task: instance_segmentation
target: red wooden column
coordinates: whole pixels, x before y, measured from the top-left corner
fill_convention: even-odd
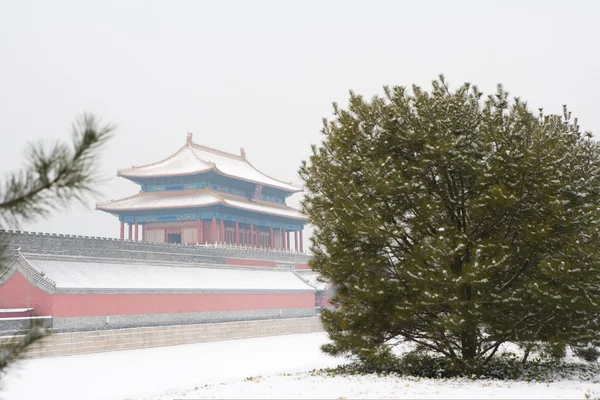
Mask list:
[[[254,247],[254,228],[252,224],[250,226],[250,246],[253,247]]]
[[[142,229],[142,241],[146,241],[146,235],[145,228],[145,224],[143,224],[141,225]]]
[[[303,231],[299,231],[300,251],[301,252],[303,253],[304,252],[303,249]]]
[[[295,245],[295,251],[298,252],[299,250],[299,244],[298,231],[294,231]]]
[[[286,249],[289,250],[291,250],[290,231],[286,231],[286,241],[287,245]]]
[[[123,240],[124,238],[125,228],[125,224],[124,222],[120,222],[120,239]]]
[[[225,243],[225,235],[224,220],[221,219],[220,222],[220,241],[221,243]]]
[[[282,229],[281,234],[282,232],[282,247],[284,250],[287,249],[286,238],[286,234],[285,230]]]
[[[132,232],[133,224],[129,223],[128,226],[128,239],[131,240],[132,240],[133,236],[132,238]]]
[[[202,244],[202,223],[200,217],[197,221],[196,228],[197,232],[196,233],[196,243],[197,245]]]
[[[211,240],[215,245],[217,242],[217,235],[216,218],[214,217],[212,218],[211,231]]]
[[[138,241],[138,237],[139,225],[137,221],[135,223],[134,236],[134,240],[137,241]]]
[[[235,245],[238,246],[240,245],[239,230],[239,225],[238,221],[235,221]]]
[[[274,248],[274,236],[273,227],[270,227],[270,248]]]

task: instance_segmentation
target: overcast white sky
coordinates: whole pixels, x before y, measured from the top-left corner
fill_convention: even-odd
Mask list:
[[[320,142],[321,118],[330,116],[333,100],[345,106],[350,88],[368,97],[382,93],[382,85],[428,85],[442,72],[454,87],[468,80],[489,94],[500,81],[512,93],[528,101],[531,108],[559,112],[562,104],[568,104],[585,130],[600,132],[599,96],[600,92],[600,2],[594,1],[244,1],[50,1],[0,0],[0,174],[22,164],[22,150],[28,141],[39,139],[69,139],[69,123],[85,109],[119,125],[116,135],[104,153],[101,171],[108,179],[98,200],[116,199],[137,193],[139,186],[115,176],[118,168],[160,161],[185,144],[186,133],[192,131],[196,142],[234,153],[244,146],[251,162],[265,173],[286,181],[301,182],[296,174],[301,161],[310,155],[310,144]],[[94,200],[86,207],[76,206],[50,219],[21,227],[28,230],[118,237],[118,219],[94,209]],[[297,206],[298,195],[288,203]]]

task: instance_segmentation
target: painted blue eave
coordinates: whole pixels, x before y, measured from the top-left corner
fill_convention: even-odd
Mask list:
[[[134,178],[123,176],[122,177],[131,181],[139,185],[177,185],[189,183],[206,182],[217,185],[227,186],[244,191],[251,191],[256,185],[256,183],[221,175],[214,171],[209,171],[203,173],[183,176],[155,178]],[[286,198],[297,192],[287,190],[264,185],[263,191],[265,195]]]
[[[227,207],[220,205],[214,206],[171,210],[151,210],[135,211],[109,212],[112,214],[118,216],[120,222],[133,223],[182,221],[197,220],[209,220],[213,218],[220,219],[227,221],[266,227],[280,228],[288,230],[302,230],[307,222],[268,214],[264,214]]]

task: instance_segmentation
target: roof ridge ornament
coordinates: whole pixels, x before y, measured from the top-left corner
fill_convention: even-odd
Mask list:
[[[242,159],[246,160],[246,152],[244,148],[240,148],[240,154]]]
[[[192,132],[188,132],[187,135],[187,143],[189,144],[193,143],[192,142],[193,133]]]

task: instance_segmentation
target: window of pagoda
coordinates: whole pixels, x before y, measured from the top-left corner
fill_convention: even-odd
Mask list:
[[[279,249],[283,248],[282,247],[282,241],[281,234],[279,234],[279,230],[277,229],[275,230],[274,231],[274,248]]]
[[[225,243],[228,244],[235,244],[235,227],[234,223],[226,222],[225,223]]]
[[[270,232],[265,230],[264,228],[261,228],[257,233],[258,238],[257,245],[259,247],[265,248],[269,248],[270,246]]]
[[[241,245],[246,246],[250,246],[250,229],[248,225],[244,225],[239,227],[240,243]]]

